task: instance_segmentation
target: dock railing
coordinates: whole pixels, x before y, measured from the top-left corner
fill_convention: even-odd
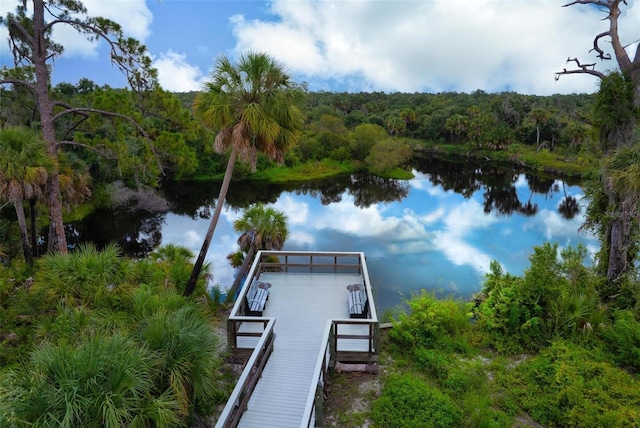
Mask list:
[[[272,350],[275,337],[273,330],[275,319],[262,317],[245,316],[247,286],[263,272],[356,273],[361,276],[369,301],[373,302],[373,295],[365,260],[364,253],[344,252],[305,252],[259,251],[254,261],[227,321],[227,337],[229,351],[235,355],[251,355],[247,364],[215,428],[236,426]],[[318,356],[313,379],[315,379],[308,396],[301,427],[309,427],[314,425],[316,420],[322,420],[321,412],[328,371],[334,367],[336,362],[353,363],[377,363],[379,335],[379,322],[374,304],[369,304],[366,316],[361,319],[334,319],[328,321],[323,340],[324,345]],[[256,345],[239,346],[238,338],[255,338]]]
[[[247,363],[231,395],[216,424],[215,428],[236,428],[255,387],[262,374],[264,367],[273,349],[275,337],[274,329],[275,319],[262,319],[265,323],[265,327],[256,346]]]

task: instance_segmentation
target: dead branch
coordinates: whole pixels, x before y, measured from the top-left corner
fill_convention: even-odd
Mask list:
[[[609,37],[618,65],[622,71],[628,70],[632,68],[633,64],[621,42],[618,32],[618,19],[621,14],[620,7],[620,3],[627,5],[627,0],[575,0],[563,5],[563,8],[577,4],[586,5],[595,5],[604,8],[607,13],[605,20],[609,20],[609,29],[595,36],[593,42],[593,47],[589,52],[595,51],[601,60],[611,60],[613,55],[604,52],[599,43],[603,37]],[[589,74],[600,78],[604,78],[605,74],[595,70],[595,64],[581,64],[577,58],[568,58],[567,62],[576,62],[577,68],[570,70],[565,69],[555,73],[555,80],[559,80],[561,75],[570,74]]]
[[[605,54],[603,50],[599,47],[598,42],[602,37],[608,36],[612,35],[610,31],[606,31],[599,34],[594,38],[593,46],[594,46],[589,52],[595,51],[599,54],[597,56],[602,60],[611,60],[611,54],[609,53]]]
[[[593,75],[602,79],[606,76],[599,71],[595,70],[595,63],[585,64],[581,64],[577,58],[571,58],[569,57],[566,62],[576,62],[578,69],[567,70],[565,67],[562,71],[555,73],[555,80],[558,81],[561,75],[574,74],[588,74]]]

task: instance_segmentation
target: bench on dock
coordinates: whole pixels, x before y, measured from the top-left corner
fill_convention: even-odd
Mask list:
[[[267,301],[271,285],[272,284],[254,280],[251,285],[246,295],[246,306],[245,315],[250,316],[262,316],[263,311]]]
[[[362,285],[358,284],[352,284],[347,286],[348,294],[348,306],[350,318],[366,318],[368,310],[368,302],[367,298],[366,291]]]

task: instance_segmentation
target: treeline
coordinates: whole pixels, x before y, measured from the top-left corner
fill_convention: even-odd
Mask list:
[[[383,172],[406,163],[421,142],[440,144],[450,143],[467,146],[471,149],[506,150],[513,144],[529,145],[537,148],[578,150],[593,141],[590,117],[593,104],[593,95],[582,94],[543,96],[525,95],[509,92],[493,94],[478,91],[471,93],[408,94],[404,93],[340,93],[322,92],[306,93],[302,109],[306,116],[304,133],[298,144],[286,155],[285,165],[290,168],[309,162],[328,160],[350,163],[351,168]],[[193,118],[191,107],[195,92],[174,94],[159,89],[142,94],[128,90],[99,86],[87,79],[81,79],[77,84],[61,83],[51,89],[60,104],[117,113],[105,119],[85,112],[67,116],[56,122],[58,137],[67,145],[65,152],[75,163],[74,168],[89,171],[95,184],[121,179],[130,182],[153,184],[162,173],[175,179],[210,178],[223,173],[226,163],[226,156],[212,151],[214,135]],[[17,87],[0,89],[0,125],[39,127],[34,97]],[[246,164],[234,172],[239,178],[253,173]],[[275,166],[264,158],[258,158],[258,171]],[[116,115],[126,116],[136,120],[137,125]]]
[[[348,153],[344,150],[353,140],[353,132],[361,125],[375,125],[377,130],[383,129],[388,137],[396,137],[438,144],[455,144],[466,145],[471,149],[508,150],[512,144],[532,145],[538,151],[543,148],[551,150],[560,148],[577,152],[584,147],[596,151],[597,140],[591,120],[594,98],[592,94],[577,94],[544,96],[524,95],[513,92],[494,93],[490,94],[479,90],[470,94],[453,92],[433,94],[423,93],[347,93],[315,92],[306,94],[304,110],[307,115],[306,132],[300,143],[292,152],[289,164],[293,165],[297,161],[328,158],[344,160],[349,153],[352,159],[362,158],[356,149]],[[190,106],[195,93],[176,94],[186,107]]]

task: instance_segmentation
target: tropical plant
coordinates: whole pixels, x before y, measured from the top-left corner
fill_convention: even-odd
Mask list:
[[[241,218],[237,219],[234,223],[234,230],[242,234],[238,239],[241,253],[243,254],[242,261],[238,274],[232,286],[228,292],[228,296],[235,296],[236,291],[244,275],[256,252],[263,249],[270,250],[281,250],[288,236],[287,217],[283,212],[261,204],[257,204],[246,210]],[[232,253],[231,259],[235,258]]]
[[[192,261],[195,255],[188,248],[172,244],[167,244],[156,249],[149,255],[149,259],[154,262],[152,268],[158,273],[162,272],[164,274],[162,280],[163,285],[171,285],[177,290],[182,291],[190,275],[193,265]],[[210,278],[209,269],[209,263],[202,266],[205,273],[197,284],[197,295],[202,295],[205,290],[205,282]]]
[[[157,370],[155,355],[149,349],[139,346],[132,338],[118,334],[110,336],[98,335],[81,340],[78,344],[62,341],[57,344],[45,343],[34,350],[31,354],[29,362],[6,372],[0,382],[0,425],[10,427],[65,427],[98,426],[110,427],[135,426],[139,427],[150,426],[174,427],[182,424],[178,414],[178,401],[171,390],[161,395],[154,395],[154,374]]]
[[[142,321],[134,335],[144,346],[154,352],[159,368],[159,374],[154,385],[162,391],[166,391],[178,402],[180,415],[185,416],[191,414],[197,405],[208,407],[217,390],[215,372],[218,365],[218,337],[201,309],[192,304],[187,304],[174,311],[161,310],[151,314]]]
[[[61,301],[74,305],[83,304],[89,304],[98,307],[116,307],[120,306],[132,287],[127,281],[131,271],[131,265],[129,261],[122,257],[118,248],[111,244],[99,252],[94,246],[86,244],[69,254],[52,253],[44,257],[40,260],[33,289],[34,293],[41,293],[44,299],[45,304],[54,305]]]
[[[48,175],[47,171],[52,164],[46,153],[45,145],[36,132],[26,128],[16,127],[0,128],[0,200],[9,200],[14,206],[18,222],[23,249],[24,257],[27,263],[32,263],[33,255],[27,229],[26,221],[23,204],[24,200],[44,198],[44,189]]]
[[[236,64],[231,63],[224,55],[217,60],[210,81],[205,84],[205,91],[199,94],[194,101],[194,114],[208,128],[218,132],[215,141],[216,151],[231,150],[223,181],[215,209],[200,252],[198,256],[185,290],[185,295],[192,294],[217,224],[227,193],[237,157],[249,161],[255,167],[258,152],[263,153],[268,157],[279,162],[283,161],[285,152],[299,139],[300,129],[304,123],[302,115],[297,105],[300,98],[300,92],[294,89],[293,84],[281,65],[267,54],[251,52],[242,55]]]

